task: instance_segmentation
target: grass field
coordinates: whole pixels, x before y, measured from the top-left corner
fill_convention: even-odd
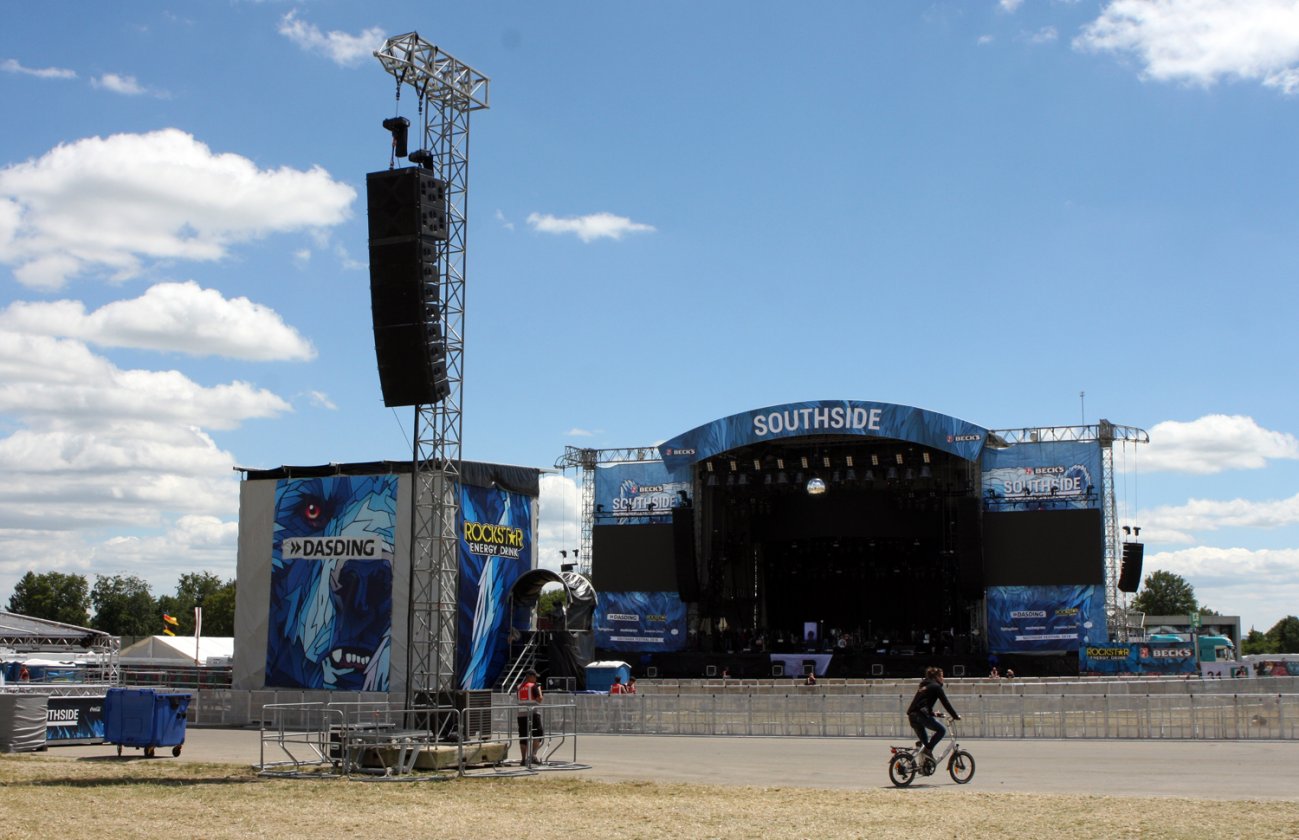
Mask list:
[[[552,774],[515,778],[472,778],[443,781],[364,781],[340,779],[264,779],[244,766],[100,758],[76,760],[11,754],[0,758],[0,837],[105,840],[112,838],[392,838],[566,838],[616,840],[627,838],[734,838],[1002,837],[1279,838],[1299,838],[1299,803],[979,793],[969,789],[851,791],[595,782]]]

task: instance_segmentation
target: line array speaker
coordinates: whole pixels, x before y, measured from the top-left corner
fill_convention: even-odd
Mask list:
[[[439,246],[446,237],[446,186],[423,168],[402,168],[367,174],[372,319],[381,389],[386,406],[426,405],[440,402],[450,394],[440,293]]]
[[[693,507],[677,507],[672,509],[672,523],[673,551],[678,591],[682,600],[688,602],[697,602],[699,598],[699,589],[695,545],[694,512]]]
[[[1141,583],[1144,548],[1144,544],[1133,542],[1123,543],[1122,550],[1122,561],[1118,587],[1119,591],[1126,593],[1137,593]]]
[[[958,562],[958,584],[961,594],[967,598],[978,598],[983,596],[984,583],[983,542],[980,499],[964,497],[959,499],[956,505]]]

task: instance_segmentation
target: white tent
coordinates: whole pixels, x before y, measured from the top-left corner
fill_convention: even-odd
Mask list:
[[[121,650],[118,660],[124,665],[195,665],[196,655],[199,665],[229,665],[233,656],[234,637],[200,637],[197,648],[194,637],[155,635],[143,639]]]

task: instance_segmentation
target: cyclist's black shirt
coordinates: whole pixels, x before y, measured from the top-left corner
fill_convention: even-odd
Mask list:
[[[950,715],[954,718],[959,716],[950,703],[941,684],[936,680],[926,679],[922,682],[907,711],[908,716],[916,714],[932,715],[935,704],[940,701]]]

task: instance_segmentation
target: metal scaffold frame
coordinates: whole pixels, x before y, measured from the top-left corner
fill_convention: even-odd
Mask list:
[[[429,307],[429,334],[443,337],[449,394],[442,402],[415,407],[410,587],[407,666],[407,706],[434,704],[438,693],[454,689],[458,576],[458,536],[456,530],[461,457],[468,172],[469,114],[488,107],[489,78],[411,32],[387,39],[374,55],[396,80],[398,99],[405,84],[414,89],[418,97],[424,150],[430,155],[424,164],[445,183],[447,200],[447,239],[438,248],[439,306]]]
[[[602,464],[640,462],[661,460],[658,449],[652,446],[614,449],[594,449],[568,446],[553,466],[557,469],[566,470],[572,468],[580,469],[582,497],[581,508],[582,515],[580,555],[578,559],[578,572],[589,577],[591,572],[594,517],[595,469]]]
[[[996,430],[992,432],[1008,445],[1059,442],[1100,442],[1102,458],[1102,493],[1101,497],[1103,526],[1104,568],[1107,627],[1110,639],[1125,638],[1127,624],[1124,606],[1120,604],[1120,594],[1118,590],[1120,543],[1114,475],[1113,443],[1149,444],[1149,436],[1146,431],[1135,427],[1117,425],[1103,419],[1094,425],[1051,427],[1029,427],[1014,429]]]

